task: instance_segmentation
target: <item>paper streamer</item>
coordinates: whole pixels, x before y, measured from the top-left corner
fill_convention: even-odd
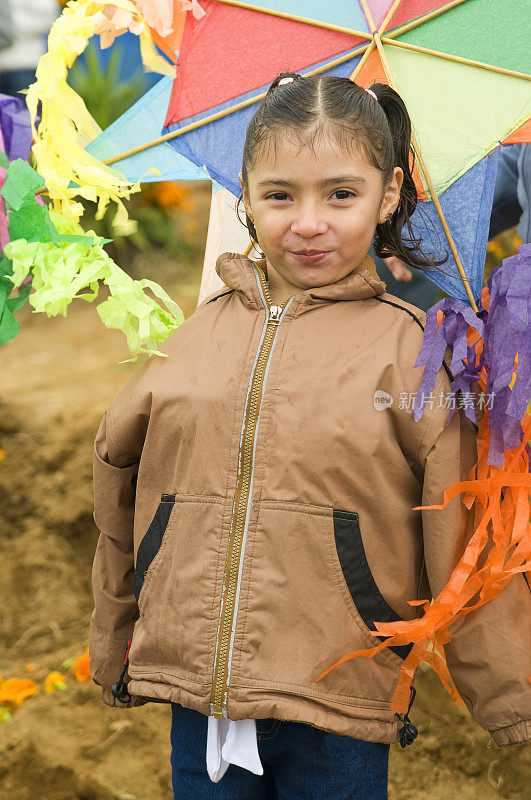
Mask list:
[[[529,321],[531,314],[531,242],[519,246],[517,254],[504,260],[501,266],[491,272],[487,284],[489,291],[489,308],[485,323],[485,339],[481,360],[487,371],[486,393],[493,395],[493,404],[489,415],[490,439],[488,463],[502,467],[504,450],[515,448],[520,443],[521,429],[520,421],[523,417],[531,397],[531,328]]]
[[[110,297],[98,305],[97,311],[106,327],[120,329],[124,334],[133,357],[120,363],[135,362],[140,353],[168,357],[156,349],[185,319],[181,309],[158,284],[147,279],[135,280],[126,274],[108,255],[101,244],[92,245],[79,242],[60,245],[41,242],[29,242],[24,239],[9,242],[6,248],[6,255],[11,259],[13,266],[12,284],[17,288],[29,274],[33,274],[32,291],[28,299],[33,308],[50,316],[61,314],[65,317],[68,304],[77,298],[92,302],[98,297],[99,280],[103,280],[110,290]],[[50,215],[59,232],[65,234],[82,230],[78,225],[66,222],[58,213],[51,211]],[[144,292],[147,287],[166,305],[167,312]]]
[[[121,172],[105,165],[83,149],[102,132],[87,110],[82,100],[66,82],[67,71],[93,35],[100,34],[103,46],[107,46],[123,31],[130,30],[140,37],[143,60],[147,69],[167,74],[175,69],[155,52],[149,29],[137,7],[128,0],[118,0],[108,3],[98,0],[79,0],[67,6],[52,27],[48,39],[48,52],[41,57],[36,72],[36,81],[28,88],[27,103],[31,116],[34,142],[33,149],[38,171],[43,176],[55,211],[60,211],[74,222],[78,221],[84,210],[82,204],[74,198],[81,197],[98,203],[97,219],[102,217],[109,202],[117,203],[117,213],[113,221],[117,234],[128,235],[136,230],[136,224],[128,218],[123,201],[140,188],[136,183],[133,187]],[[39,100],[42,104],[42,118],[37,131],[35,124]]]

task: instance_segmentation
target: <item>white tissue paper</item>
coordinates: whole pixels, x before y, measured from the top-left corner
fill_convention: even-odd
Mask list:
[[[208,773],[211,780],[217,783],[223,776],[231,763],[246,769],[261,776],[264,772],[258,750],[255,719],[231,720],[227,718],[219,719],[209,714],[208,720],[206,762]]]

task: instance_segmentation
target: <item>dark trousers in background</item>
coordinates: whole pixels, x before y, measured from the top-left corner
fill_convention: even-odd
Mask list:
[[[20,90],[27,89],[30,84],[36,81],[35,70],[28,69],[20,70],[0,72],[0,93],[23,98],[23,95],[19,95]]]
[[[383,260],[376,256],[372,244],[369,253],[375,263],[376,270],[379,276],[386,284],[386,291],[390,294],[395,296],[425,311],[445,296],[441,290],[418,270],[414,268],[409,268],[413,276],[411,281],[400,281],[395,279]]]

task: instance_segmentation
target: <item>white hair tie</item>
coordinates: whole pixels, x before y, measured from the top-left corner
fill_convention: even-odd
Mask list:
[[[374,97],[375,100],[378,101],[377,95],[371,89],[367,89],[366,87],[365,91]]]

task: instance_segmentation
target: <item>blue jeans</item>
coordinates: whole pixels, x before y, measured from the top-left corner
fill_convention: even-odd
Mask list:
[[[218,783],[211,782],[206,765],[207,719],[205,715],[172,702],[171,760],[174,800],[387,800],[389,744],[368,742],[322,730],[303,723],[273,719],[256,720],[259,755],[264,769],[264,775],[257,775],[232,763]]]

